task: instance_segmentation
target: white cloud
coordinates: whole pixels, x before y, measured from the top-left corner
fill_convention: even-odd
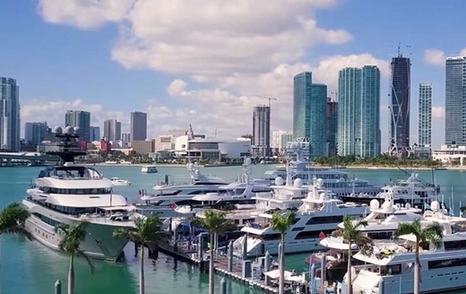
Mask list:
[[[121,21],[126,17],[136,0],[40,0],[38,7],[38,10],[43,19],[51,23],[64,24],[77,27],[81,29],[88,29],[97,28],[108,22],[117,22]]]
[[[466,48],[465,48],[461,50],[459,55],[462,56],[466,56]]]
[[[424,61],[429,64],[441,67],[443,67],[445,63],[446,56],[444,51],[437,49],[426,49],[424,52]]]
[[[177,80],[172,81],[167,89],[167,91],[170,95],[174,96],[179,95],[183,95],[184,91],[185,93],[186,85],[187,85],[186,82],[180,79],[175,79]]]

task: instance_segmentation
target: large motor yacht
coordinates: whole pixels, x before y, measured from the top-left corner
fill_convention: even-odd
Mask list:
[[[274,212],[285,213],[288,211],[296,211],[296,219],[294,224],[290,226],[285,236],[285,253],[293,253],[306,252],[318,250],[324,248],[319,244],[320,239],[331,233],[343,219],[345,215],[361,218],[369,211],[367,205],[357,205],[353,203],[344,203],[340,200],[332,198],[327,191],[322,186],[322,181],[318,181],[313,185],[309,186],[308,195],[303,199],[296,201],[290,201],[286,200],[283,204],[291,206],[290,210],[274,209],[263,213],[258,216],[255,223],[251,223],[243,227],[242,230],[246,235],[235,240],[235,250],[239,255],[246,241],[247,255],[251,257],[263,256],[267,250],[271,254],[277,254],[280,240],[280,233],[274,230],[271,226],[271,220]],[[300,186],[301,188],[300,178],[294,181],[294,189],[290,190],[296,196],[301,195]],[[297,210],[291,208],[298,203],[301,203]]]
[[[426,211],[420,225],[424,227],[437,222],[442,228],[443,238],[439,247],[434,246],[434,244],[423,244],[420,249],[421,277],[421,293],[437,293],[466,288],[466,282],[464,278],[466,271],[466,219],[461,217],[454,217],[445,215],[438,202],[434,201],[431,206],[432,210]],[[400,240],[386,241],[378,240],[374,242],[373,252],[369,254],[357,253],[354,257],[365,264],[353,266],[353,287],[354,293],[413,293],[413,285],[415,252],[414,254],[415,241],[413,235],[403,235]]]
[[[62,239],[62,235],[59,229],[59,225],[71,225],[77,222],[87,222],[85,239],[80,245],[80,249],[91,257],[116,261],[122,253],[124,246],[129,242],[125,239],[113,237],[113,232],[119,228],[129,228],[134,227],[132,211],[133,207],[127,205],[126,199],[121,195],[113,193],[111,180],[105,178],[95,169],[88,167],[74,164],[74,157],[85,153],[72,150],[77,140],[76,130],[67,126],[62,133],[61,127],[56,129],[56,136],[61,142],[57,145],[62,150],[50,153],[61,157],[61,164],[53,167],[48,167],[41,171],[32,188],[27,190],[27,196],[22,203],[30,213],[30,217],[26,220],[25,228],[36,239],[48,247],[59,250],[59,245]]]

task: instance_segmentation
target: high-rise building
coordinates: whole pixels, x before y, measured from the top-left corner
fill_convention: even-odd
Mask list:
[[[270,106],[255,106],[253,113],[253,125],[252,144],[253,154],[260,156],[268,156],[270,149]]]
[[[100,141],[101,138],[100,133],[100,127],[96,126],[91,126],[90,129],[90,140],[93,141]]]
[[[26,122],[25,125],[25,137],[24,137],[27,144],[35,146],[39,145],[44,139],[47,135],[48,131],[48,127],[46,122]]]
[[[406,155],[410,145],[409,139],[410,135],[409,133],[410,127],[410,65],[411,67],[410,59],[399,54],[398,57],[392,58],[391,67],[391,81],[390,86],[391,104],[390,108],[391,116],[391,131],[390,154]]]
[[[122,146],[125,147],[129,146],[131,142],[131,134],[126,132],[123,132],[121,138],[122,142]]]
[[[325,85],[312,83],[312,72],[304,72],[294,76],[294,90],[293,113],[293,134],[294,138],[307,138],[310,143],[310,157],[316,157],[326,155],[326,144],[327,140],[326,123],[327,93],[327,86]]]
[[[19,151],[20,147],[20,116],[19,93],[19,87],[13,78],[0,77],[0,148],[5,150],[14,151]]]
[[[465,113],[466,105],[466,57],[451,57],[446,59],[446,69],[445,116],[445,138],[446,144],[466,144],[466,111]]]
[[[104,120],[104,137],[109,141],[114,142],[120,140],[121,140],[121,122],[118,121],[114,119]]]
[[[360,136],[360,149],[359,156],[364,157],[377,157],[381,152],[381,142],[380,119],[380,72],[377,66],[367,65],[362,68],[361,104],[360,129],[361,127]]]
[[[288,131],[278,130],[272,132],[272,140],[271,147],[280,150],[284,149],[288,143],[289,142],[293,141],[293,134]]]
[[[418,142],[420,146],[426,147],[430,147],[431,143],[431,132],[432,110],[432,84],[428,83],[419,83],[419,113],[418,136]]]
[[[345,68],[339,72],[338,109],[338,155],[345,156],[374,157],[380,154],[379,104],[380,102],[380,70],[375,66],[364,66],[362,69],[358,68]]]
[[[83,141],[90,142],[91,138],[90,131],[90,112],[78,110],[68,110],[65,115],[65,126],[70,126],[79,128],[78,132],[77,132],[81,141]]]
[[[131,140],[134,141],[142,141],[146,140],[147,136],[147,114],[142,112],[131,112],[130,125]]]
[[[337,153],[337,144],[336,146],[337,139],[338,115],[337,117],[338,111],[338,102],[330,100],[332,98],[328,98],[326,110],[326,119],[327,141],[327,156],[335,156]]]

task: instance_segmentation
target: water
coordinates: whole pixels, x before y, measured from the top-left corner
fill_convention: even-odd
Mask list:
[[[49,249],[34,241],[30,241],[21,236],[9,235],[0,237],[0,293],[12,294],[33,293],[52,293],[54,283],[58,278],[66,285],[68,262],[67,256]],[[76,293],[109,293],[116,294],[137,293],[138,285],[138,261],[133,256],[133,245],[125,247],[126,259],[124,263],[112,263],[101,261],[94,261],[96,269],[92,275],[85,261],[78,259],[76,269]],[[147,293],[207,293],[208,279],[207,274],[201,274],[197,268],[164,255],[160,253],[158,261],[145,260]],[[129,187],[117,187],[116,190],[126,196],[130,202],[137,200],[139,188],[149,191],[154,184],[161,181],[166,173],[178,179],[188,175],[183,167],[159,167],[159,174],[141,174],[139,167],[113,167],[99,166],[98,169],[108,177],[115,176],[130,180],[133,184]],[[25,196],[25,191],[39,172],[40,168],[32,167],[28,168],[0,168],[0,208],[14,201],[19,202]],[[446,200],[453,193],[456,212],[460,200],[466,205],[466,174],[459,171],[435,171],[435,183],[440,185]],[[405,178],[405,174],[397,170],[347,170],[357,177],[381,185],[388,183],[390,179]],[[232,180],[240,173],[240,167],[217,167],[204,169],[205,173]],[[294,269],[299,272],[304,270],[304,259],[308,254],[286,256],[288,270]],[[228,293],[261,293],[259,291],[233,281],[227,280]],[[254,166],[252,175],[259,177],[272,166]],[[417,171],[423,179],[431,181],[432,176],[430,171]],[[215,284],[219,285],[219,277]]]

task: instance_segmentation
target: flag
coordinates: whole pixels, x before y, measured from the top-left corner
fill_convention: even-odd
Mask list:
[[[172,203],[171,205],[170,203],[170,208],[174,210],[174,208],[175,210],[177,206],[176,203]]]
[[[322,240],[326,238],[326,235],[322,230],[319,235],[320,240]]]

